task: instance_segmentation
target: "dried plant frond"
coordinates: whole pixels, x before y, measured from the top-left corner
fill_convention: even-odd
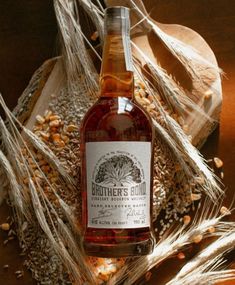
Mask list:
[[[63,223],[56,213],[51,204],[43,193],[43,190],[39,188],[41,194],[42,194],[41,198],[45,201],[43,206],[40,200],[34,183],[30,178],[29,183],[29,187],[31,195],[35,213],[38,221],[41,227],[50,241],[53,248],[59,256],[63,263],[63,264],[71,274],[75,284],[84,284],[84,280],[88,280],[92,284],[97,284],[92,273],[85,261],[85,258],[82,252],[75,245],[76,243],[68,228]],[[44,213],[46,209],[51,225],[50,228]],[[51,210],[58,223],[57,227],[54,223],[51,214]],[[70,253],[66,247],[66,246],[70,249]]]
[[[228,232],[231,232],[235,227],[235,222],[224,222],[220,220],[225,216],[221,215],[206,218],[203,212],[208,207],[210,207],[211,203],[207,201],[205,207],[201,209],[202,213],[195,217],[193,224],[190,226],[185,225],[171,232],[166,233],[155,246],[153,253],[145,257],[135,258],[137,259],[128,263],[110,280],[108,284],[118,284],[122,282],[126,285],[133,284],[146,272],[152,268],[159,265],[162,262],[176,253],[180,250],[185,246],[194,242],[199,235],[203,238],[204,235],[205,237],[212,236],[220,236],[221,244],[223,244],[224,248],[228,248],[229,245],[231,250],[233,236],[229,243],[226,237]],[[215,231],[210,233],[208,230],[212,227],[215,227]]]
[[[23,220],[22,216],[24,212],[24,203],[23,201],[24,197],[22,196],[21,189],[22,187],[18,184],[17,179],[13,170],[7,158],[1,150],[0,151],[0,164],[1,168],[4,172],[5,178],[8,182],[11,189],[10,194],[10,198],[12,202],[16,207],[15,209],[16,211],[18,223],[19,222]]]
[[[88,88],[87,93],[95,97],[98,90],[98,76],[97,72],[89,55],[87,52],[84,41],[85,37],[81,29],[79,22],[79,16],[76,12],[77,8],[76,5],[76,1],[71,0],[67,1],[61,0],[54,0],[54,6],[55,10],[58,24],[62,39],[63,57],[65,64],[65,71],[67,75],[69,87],[73,92],[73,86],[83,73],[85,75],[83,79],[87,83],[84,85]],[[96,10],[92,10],[96,16]]]
[[[178,274],[165,285],[184,285],[195,284],[195,285],[199,284],[212,285],[217,281],[228,280],[232,278],[235,278],[235,270],[231,270],[227,269],[225,270],[224,266],[225,260],[223,260],[223,257],[224,253],[221,249],[221,253],[210,258],[206,260],[198,266],[194,266],[194,268],[187,273],[181,277],[180,278]],[[193,260],[197,260],[196,256]],[[202,252],[199,254],[202,254],[203,250]]]
[[[184,277],[189,274],[190,274],[190,272],[201,266],[208,260],[213,260],[218,256],[222,254],[224,254],[235,247],[235,225],[233,228],[220,238],[215,241],[208,246],[201,252],[192,260],[187,263],[180,271],[175,278],[175,279],[179,279]]]
[[[11,179],[11,187],[16,190],[13,194],[13,201],[18,209],[29,219],[30,219],[29,207],[26,206],[29,199],[28,194],[23,187],[23,179],[26,175],[26,171],[22,163],[23,155],[19,150],[19,145],[15,141],[8,130],[4,123],[0,117],[0,128],[1,132],[2,142],[5,146],[7,153],[7,158],[2,152],[1,159],[1,163],[3,168],[7,172],[7,176]],[[19,181],[15,180],[17,176]]]
[[[0,166],[0,180],[2,183],[0,185],[0,207],[3,202],[6,196],[7,192],[7,187],[9,187],[9,181],[5,171],[6,165],[4,168],[4,158],[1,158],[1,161],[3,165],[2,166],[1,168]],[[3,153],[2,154],[3,156]]]
[[[130,0],[130,6],[136,10],[136,14],[141,18],[146,18],[147,23],[153,30],[166,46],[169,50],[182,64],[191,77],[197,79],[201,85],[205,84],[207,89],[208,79],[214,80],[222,71],[217,65],[212,63],[206,59],[195,49],[191,46],[186,44],[174,37],[163,32],[157,24],[156,24],[148,17],[143,13],[134,0]],[[138,0],[139,3],[143,1]]]
[[[31,155],[31,159],[34,159],[33,154],[14,124],[14,117],[7,108],[3,105],[9,120],[9,126],[14,135],[9,132],[1,119],[0,122],[3,140],[9,154],[11,153],[10,161],[15,165],[19,182],[16,179],[7,158],[0,151],[0,164],[6,171],[8,176],[11,180],[11,186],[10,197],[13,197],[13,202],[14,206],[17,211],[17,221],[22,222],[18,232],[22,242],[24,238],[22,226],[25,217],[29,225],[34,225],[39,224],[51,244],[51,248],[55,251],[64,266],[70,274],[75,284],[84,284],[84,279],[92,284],[96,283],[95,279],[92,272],[87,263],[83,252],[77,243],[81,238],[80,233],[75,226],[75,219],[71,210],[65,202],[61,203],[61,209],[66,213],[66,217],[70,216],[68,221],[72,223],[71,230],[69,229],[68,225],[64,224],[55,209],[52,202],[48,198],[41,187],[41,183],[35,178],[34,173],[28,164],[25,154],[23,156],[22,149],[23,145],[28,151],[28,155]],[[62,201],[54,188],[48,183],[51,190],[59,200],[60,203]],[[25,185],[22,179],[27,179],[26,190],[19,185]],[[48,182],[45,175],[41,170],[41,178]],[[35,165],[40,169],[39,165],[35,161]],[[54,222],[56,219],[57,223]]]
[[[100,1],[95,1],[97,2],[99,7],[93,3],[89,0],[77,0],[77,1],[84,9],[90,17],[94,24],[97,29],[100,41],[101,41],[101,44],[103,44],[104,38],[103,18],[104,14],[104,10]]]
[[[181,152],[184,157],[184,159],[193,170],[194,174],[202,175],[205,179],[205,184],[203,185],[204,191],[210,198],[216,202],[216,199],[222,195],[223,191],[218,183],[219,180],[209,168],[206,163],[204,159],[197,149],[193,146],[178,124],[169,116],[167,116],[167,120],[169,123],[170,133],[171,133]]]
[[[183,131],[181,127],[164,109],[159,101],[158,96],[156,96],[156,90],[147,85],[146,87],[149,93],[153,96],[153,101],[156,107],[159,114],[159,119],[155,118],[154,114],[150,113],[153,118],[153,123],[157,131],[168,145],[173,152],[185,173],[189,180],[190,179],[195,176],[200,176],[204,177],[205,182],[203,186],[204,193],[209,196],[216,202],[218,197],[223,196],[223,191],[220,186],[218,177],[210,170],[205,161],[197,149],[193,146],[188,137]],[[136,49],[140,52],[142,56],[147,57],[137,46],[133,43]],[[138,77],[145,81],[144,77],[139,71],[138,73]],[[164,84],[160,84],[162,88],[167,89],[168,83]],[[138,70],[138,63],[135,62],[135,70]],[[175,105],[177,105],[178,96],[174,96],[176,97]],[[162,126],[162,129],[159,124],[160,122]],[[205,114],[203,110],[200,111]],[[181,90],[178,87],[177,90]]]
[[[214,285],[215,283],[220,281],[220,282],[233,279],[234,281],[235,275],[235,270],[219,270],[217,271],[211,270],[208,272],[200,272],[198,269],[196,272],[192,272],[191,275],[185,277],[179,280],[173,280],[167,283],[166,285],[199,285],[197,284],[204,285]]]

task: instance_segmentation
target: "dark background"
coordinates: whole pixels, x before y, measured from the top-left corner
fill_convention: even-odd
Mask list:
[[[220,126],[208,140],[203,148],[203,152],[207,158],[218,156],[224,161],[224,183],[227,189],[226,203],[229,205],[234,197],[235,187],[234,179],[235,175],[235,96],[235,0],[151,0],[145,0],[146,8],[157,21],[165,23],[178,23],[189,27],[200,33],[210,45],[217,56],[218,62],[227,75],[223,80],[223,106]],[[0,91],[3,95],[9,107],[12,108],[16,105],[17,99],[27,85],[34,71],[47,59],[57,54],[57,29],[52,0],[0,0]],[[0,231],[0,285],[26,285],[35,284],[27,272],[23,279],[17,280],[13,272],[22,268],[23,258],[18,255],[20,251],[17,241],[12,241],[3,247],[3,240],[6,239],[6,234]],[[169,267],[168,262],[164,272],[162,266],[154,275],[150,284],[160,284],[174,267]],[[5,206],[0,208],[0,223],[5,222],[10,210]],[[2,267],[5,263],[10,265],[8,272],[3,272]]]

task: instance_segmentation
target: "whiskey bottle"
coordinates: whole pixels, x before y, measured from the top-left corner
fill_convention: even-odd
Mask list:
[[[84,236],[83,245],[86,253],[91,256],[110,257],[121,257],[145,255],[152,252],[154,241],[151,220],[152,202],[152,166],[153,132],[150,118],[142,108],[133,101],[134,88],[133,69],[130,44],[130,37],[129,8],[115,6],[105,9],[105,37],[100,78],[100,95],[97,101],[86,114],[81,127],[81,164],[82,210],[84,230]]]

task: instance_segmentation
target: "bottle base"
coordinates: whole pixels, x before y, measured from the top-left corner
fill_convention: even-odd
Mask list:
[[[143,241],[134,243],[107,244],[89,243],[84,243],[84,249],[87,255],[92,256],[110,258],[130,257],[147,255],[153,252],[154,243],[152,239],[151,239]]]

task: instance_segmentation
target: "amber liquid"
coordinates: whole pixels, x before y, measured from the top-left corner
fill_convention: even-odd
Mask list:
[[[87,227],[88,220],[87,207],[86,156],[86,142],[136,141],[151,142],[153,141],[152,127],[149,116],[132,100],[133,90],[133,73],[126,70],[121,35],[107,35],[100,79],[101,89],[100,97],[94,106],[89,110],[84,119],[81,130],[81,145],[82,171],[81,175],[82,183],[83,207],[84,243],[85,252],[89,255],[105,257],[119,257],[145,255],[151,252],[153,248],[153,238],[151,226],[142,228],[105,229]],[[116,51],[118,46],[118,54]],[[150,188],[152,192],[152,184]]]

